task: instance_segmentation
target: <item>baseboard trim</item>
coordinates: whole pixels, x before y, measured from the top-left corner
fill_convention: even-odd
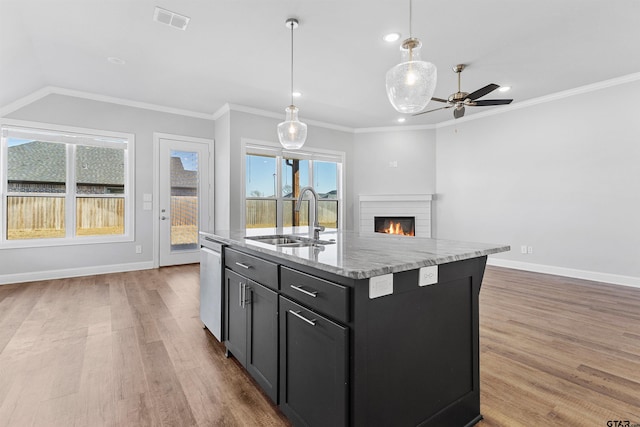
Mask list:
[[[152,269],[154,268],[153,260],[145,262],[120,264],[67,269],[40,271],[35,272],[0,275],[0,285],[4,285],[29,282],[37,281],[58,279],[94,275]]]
[[[548,274],[587,280],[625,286],[640,288],[640,278],[636,277],[582,270],[546,265],[537,264],[517,261],[488,257],[487,265],[489,265],[508,268]]]

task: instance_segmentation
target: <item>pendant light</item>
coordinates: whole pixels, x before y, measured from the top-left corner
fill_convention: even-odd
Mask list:
[[[285,109],[286,114],[286,118],[284,122],[280,123],[277,127],[278,138],[282,146],[287,149],[299,149],[304,145],[307,134],[307,125],[299,121],[298,116],[298,108],[293,103],[293,30],[298,27],[298,19],[290,18],[285,21],[286,27],[291,29],[291,105]]]
[[[386,89],[389,100],[393,106],[398,112],[407,114],[419,112],[424,109],[431,99],[435,89],[437,78],[437,70],[434,64],[420,60],[420,49],[422,45],[419,39],[412,37],[411,30],[412,5],[410,0],[409,17],[409,38],[403,41],[400,48],[402,57],[401,62],[389,70],[386,75]]]

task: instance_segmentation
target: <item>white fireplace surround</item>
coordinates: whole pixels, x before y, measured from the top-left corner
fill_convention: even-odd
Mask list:
[[[415,217],[415,235],[418,237],[431,237],[431,203],[433,199],[433,195],[429,194],[395,194],[391,195],[359,195],[359,221],[361,233],[374,233],[374,217],[379,216],[411,216]]]

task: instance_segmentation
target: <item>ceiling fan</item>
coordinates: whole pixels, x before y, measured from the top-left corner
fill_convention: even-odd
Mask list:
[[[459,64],[453,67],[453,71],[458,74],[458,91],[450,96],[446,99],[432,97],[431,100],[447,104],[446,106],[414,114],[414,116],[450,108],[455,108],[453,112],[456,119],[464,116],[466,106],[490,106],[510,104],[514,100],[508,99],[477,100],[500,87],[499,85],[492,83],[471,93],[463,92],[460,89],[460,79],[461,73],[465,68],[467,64]]]

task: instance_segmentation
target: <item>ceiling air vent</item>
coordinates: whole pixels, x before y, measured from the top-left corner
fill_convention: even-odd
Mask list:
[[[156,6],[153,19],[154,21],[185,31],[190,19],[189,17],[175,13],[165,9]]]

